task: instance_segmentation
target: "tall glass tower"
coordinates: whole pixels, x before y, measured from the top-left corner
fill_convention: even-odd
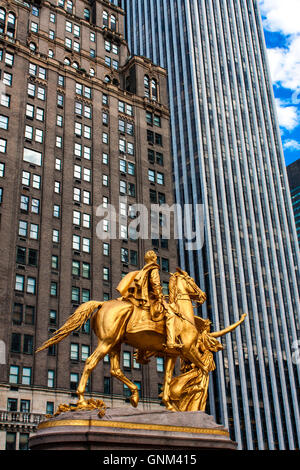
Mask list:
[[[132,54],[144,55],[167,70],[171,116],[174,183],[177,204],[203,204],[205,212],[205,245],[200,251],[185,251],[183,243],[179,242],[180,266],[195,277],[201,287],[208,295],[208,301],[200,314],[212,319],[214,331],[237,320],[243,312],[249,313],[245,324],[235,333],[226,337],[224,351],[217,354],[217,369],[211,380],[208,411],[220,422],[228,426],[241,449],[292,449],[300,447],[299,390],[300,365],[299,360],[299,323],[300,313],[299,290],[299,251],[283,153],[267,59],[263,30],[257,0],[123,0],[118,2],[127,12],[127,38]]]

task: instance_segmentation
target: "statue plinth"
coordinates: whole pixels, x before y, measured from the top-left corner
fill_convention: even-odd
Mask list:
[[[199,449],[206,450],[236,450],[237,444],[231,440],[228,431],[222,426],[215,423],[212,417],[201,411],[189,412],[174,412],[163,409],[159,411],[141,411],[129,408],[106,409],[106,414],[100,418],[97,410],[85,411],[86,410],[66,412],[42,422],[38,427],[37,433],[31,438],[29,445],[31,450],[167,450],[195,450]]]

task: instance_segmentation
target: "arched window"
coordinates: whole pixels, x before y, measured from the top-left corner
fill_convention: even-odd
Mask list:
[[[12,13],[11,12],[8,14],[7,27],[7,35],[10,37],[14,37],[15,35],[15,34],[16,16]]]
[[[116,31],[116,17],[113,15],[111,15],[111,28],[109,28],[113,31]]]
[[[103,11],[103,25],[104,27],[108,27],[109,16],[107,12],[108,11]]]
[[[48,57],[53,58],[54,56],[54,51],[50,49],[48,51]]]
[[[70,66],[71,64],[71,63],[70,59],[66,57],[64,60],[64,64]]]
[[[90,76],[93,77],[95,76],[95,69],[94,68],[90,68],[89,73]]]
[[[36,52],[36,50],[37,48],[35,43],[34,42],[30,42],[29,45],[29,47],[32,52]]]
[[[150,82],[149,77],[150,76],[146,75],[144,77],[144,93],[145,97],[150,98]]]
[[[72,67],[76,69],[79,69],[79,65],[76,61],[72,63]]]
[[[151,94],[152,100],[157,101],[158,99],[158,90],[157,81],[154,79],[152,79],[151,82]]]
[[[84,14],[84,18],[86,21],[90,21],[90,10],[86,8],[85,7],[83,14]]]
[[[6,12],[3,8],[0,8],[0,33],[4,33],[5,31]]]

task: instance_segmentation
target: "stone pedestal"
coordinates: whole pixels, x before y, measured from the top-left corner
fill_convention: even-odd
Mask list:
[[[206,450],[233,450],[237,449],[237,444],[230,439],[228,431],[215,423],[212,417],[202,412],[171,412],[166,410],[145,412],[134,409],[114,408],[116,409],[107,409],[105,416],[100,419],[97,410],[67,412],[43,422],[38,427],[37,433],[31,438],[29,445],[31,450],[172,450],[195,450],[199,449]]]

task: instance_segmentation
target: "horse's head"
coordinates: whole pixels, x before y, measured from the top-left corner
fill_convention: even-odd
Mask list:
[[[190,277],[188,273],[184,271],[177,267],[177,272],[173,274],[170,280],[170,301],[175,301],[175,298],[172,299],[173,296],[178,298],[184,294],[189,296],[191,300],[198,302],[202,305],[206,300],[206,294],[198,287],[193,278]]]

